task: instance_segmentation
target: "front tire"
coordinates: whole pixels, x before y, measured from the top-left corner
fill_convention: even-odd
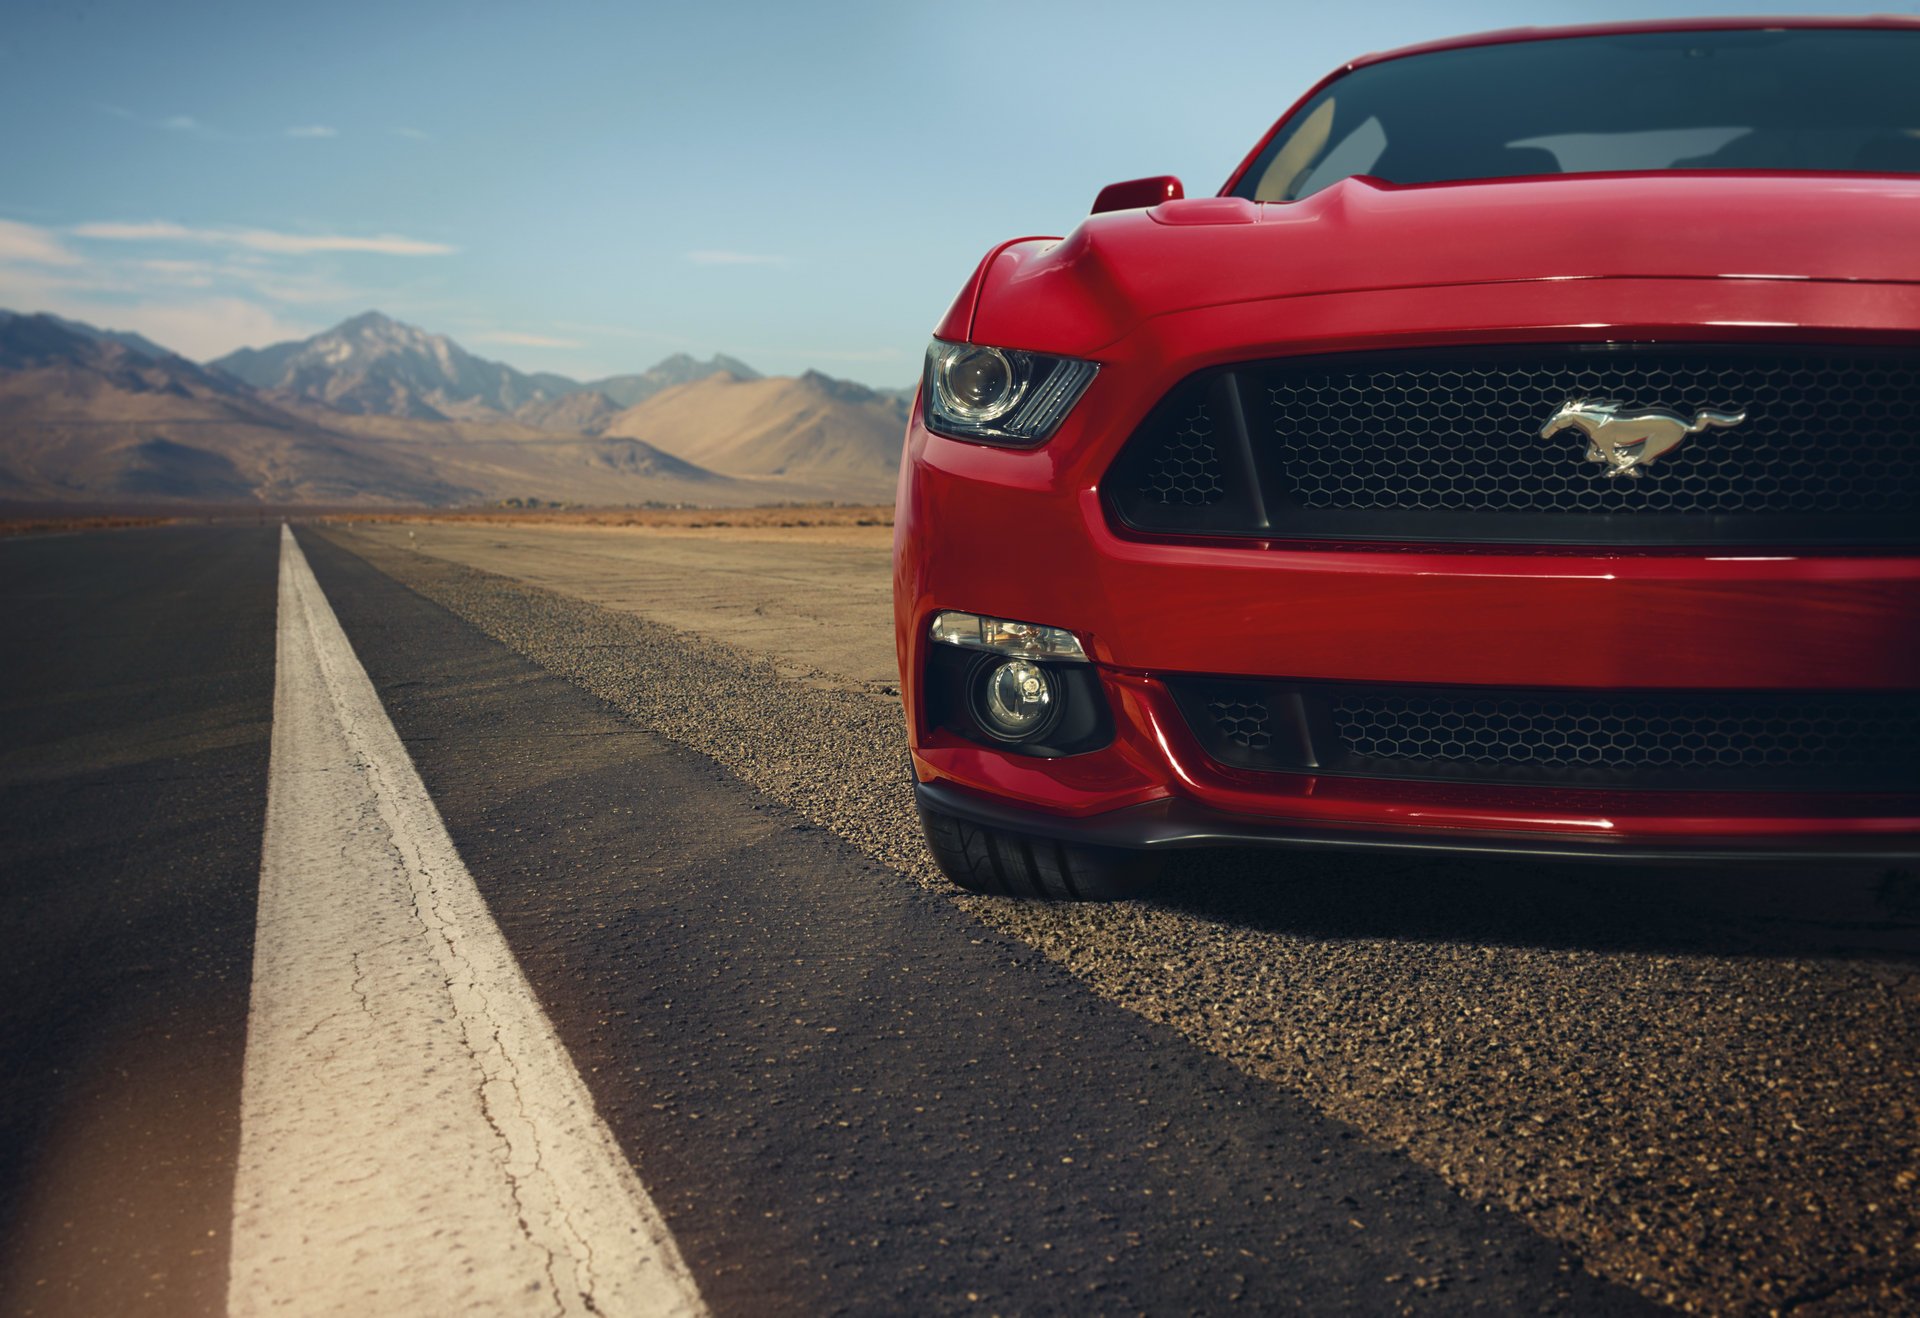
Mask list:
[[[1142,896],[1152,887],[1161,868],[1160,858],[1144,851],[1070,844],[1053,839],[975,824],[921,804],[918,809],[926,842],[941,870],[959,887],[979,894],[1058,901],[1112,901]]]

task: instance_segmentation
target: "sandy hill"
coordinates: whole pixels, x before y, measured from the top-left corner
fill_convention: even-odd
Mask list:
[[[675,353],[644,372],[608,377],[587,382],[582,389],[604,394],[620,408],[631,407],[673,386],[716,375],[730,375],[745,380],[760,379],[760,373],[737,359],[719,353],[703,363],[685,353]]]
[[[515,409],[513,415],[516,420],[542,431],[595,435],[621,409],[611,398],[596,391],[582,391],[557,398],[545,399],[525,404]]]
[[[639,437],[667,452],[711,470],[733,476],[831,482],[845,488],[845,499],[885,501],[893,492],[907,411],[900,399],[811,371],[802,376],[743,380],[730,375],[712,376],[668,389],[607,421],[601,433]]]
[[[514,422],[436,422],[383,417],[354,417],[336,420],[335,428],[377,446],[379,451],[424,466],[441,479],[478,494],[461,502],[524,498],[589,505],[657,503],[688,503],[706,506],[739,506],[778,501],[783,497],[750,482],[719,475],[634,438],[557,434]]]

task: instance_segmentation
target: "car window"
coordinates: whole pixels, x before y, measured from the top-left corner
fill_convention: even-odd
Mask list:
[[[1920,174],[1920,32],[1879,29],[1778,29],[1609,35],[1520,42],[1431,52],[1364,66],[1328,85],[1282,127],[1235,188],[1235,194],[1266,202],[1301,199],[1358,173],[1407,184],[1548,174],[1712,168]]]
[[[1371,172],[1387,148],[1386,133],[1377,118],[1370,117],[1355,128],[1306,172],[1300,184],[1303,194],[1309,194],[1342,178]]]
[[[1752,129],[1733,125],[1696,128],[1642,130],[1619,132],[1584,132],[1552,134],[1516,140],[1508,145],[1518,148],[1541,148],[1553,154],[1560,172],[1571,173],[1674,168],[1691,159],[1710,157],[1736,139],[1751,135]]]

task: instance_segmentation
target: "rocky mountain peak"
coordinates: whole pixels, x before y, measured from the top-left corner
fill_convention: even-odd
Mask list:
[[[432,419],[481,412],[511,413],[527,404],[562,396],[578,388],[572,381],[553,376],[529,376],[506,365],[475,357],[446,336],[437,335],[371,310],[304,340],[238,351],[215,364],[256,387],[349,412]]]
[[[339,322],[329,333],[334,334],[355,334],[382,330],[390,327],[409,328],[402,323],[377,310],[371,309]]]

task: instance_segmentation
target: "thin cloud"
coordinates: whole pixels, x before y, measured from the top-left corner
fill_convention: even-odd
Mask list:
[[[585,346],[578,341],[515,331],[490,331],[472,336],[481,341],[526,347],[562,349],[577,349]]]
[[[92,222],[73,227],[74,235],[93,240],[149,242],[181,242],[230,247],[279,255],[302,255],[339,252],[410,256],[446,255],[458,250],[449,245],[395,235],[364,236],[296,234],[260,229],[190,227],[167,221],[139,222]]]
[[[811,357],[822,360],[855,363],[876,363],[897,361],[905,358],[907,354],[896,348],[881,348],[868,350],[809,350]]]
[[[284,318],[271,308],[244,297],[202,296],[155,298],[130,289],[81,286],[45,279],[29,268],[0,266],[0,304],[24,310],[43,310],[108,329],[135,331],[171,350],[196,360],[208,360],[240,347],[302,338],[314,332],[319,325],[304,320]]]
[[[389,129],[392,135],[410,140],[424,142],[433,140],[430,134],[417,128],[401,126],[396,126]]]
[[[74,314],[61,311],[61,300],[84,295],[90,291],[80,281],[55,272],[48,267],[0,263],[0,306],[26,312],[37,310],[53,310],[60,314]]]
[[[60,266],[72,266],[80,263],[80,257],[65,248],[56,236],[47,230],[19,222],[0,220],[0,262]]]
[[[553,323],[563,330],[595,336],[610,336],[681,345],[693,342],[687,335],[642,329],[627,325],[615,325],[587,322],[558,321]]]
[[[221,275],[219,269],[207,262],[195,261],[151,259],[134,262],[132,268],[158,284],[182,287],[211,287]]]
[[[204,121],[191,114],[181,113],[157,117],[110,103],[96,103],[95,108],[100,112],[153,130],[222,143],[256,143],[270,141],[282,137],[320,139],[338,137],[338,130],[330,125],[319,124],[297,125],[275,132],[265,130],[237,132]]]
[[[96,107],[100,112],[153,129],[217,140],[231,140],[231,135],[213,127],[188,114],[175,114],[157,118],[139,113],[117,104],[101,103]]]
[[[241,297],[215,297],[182,302],[140,302],[112,307],[71,301],[58,308],[61,313],[94,324],[137,332],[192,359],[206,361],[241,347],[304,338],[319,327],[306,321],[284,319],[272,310]]]
[[[715,266],[782,265],[787,262],[784,256],[751,253],[731,250],[699,249],[687,252],[684,257],[693,264]]]
[[[235,139],[231,133],[208,124],[189,114],[177,114],[156,118],[129,113],[124,116],[151,129],[215,141],[230,141]]]
[[[803,354],[809,361],[857,364],[882,364],[906,360],[918,361],[922,354],[905,352],[895,347],[832,349],[808,347]],[[750,342],[739,346],[734,350],[758,360],[763,357],[771,359],[788,356],[794,352],[792,345],[775,345]]]

